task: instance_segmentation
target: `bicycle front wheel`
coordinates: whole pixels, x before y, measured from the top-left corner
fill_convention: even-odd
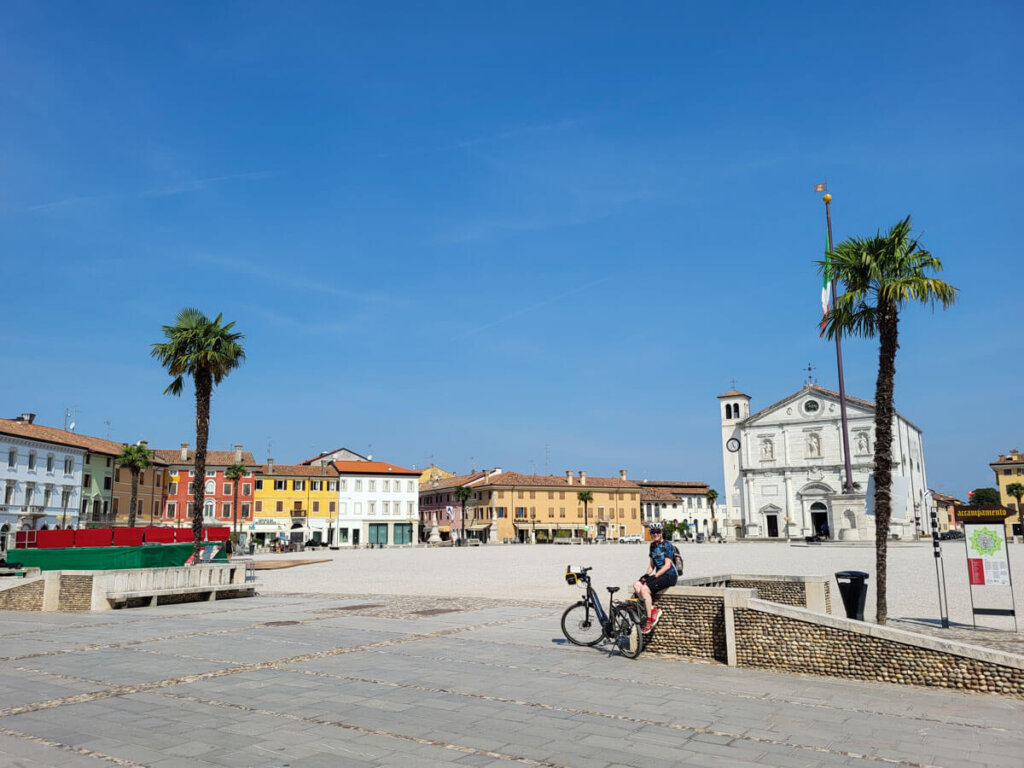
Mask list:
[[[620,653],[627,658],[634,659],[642,652],[644,640],[640,625],[634,621],[626,611],[621,611],[616,618],[615,623],[616,630],[615,634],[617,647]]]
[[[584,646],[592,646],[600,642],[604,635],[599,616],[593,606],[584,601],[580,601],[570,606],[563,614],[561,621],[562,631],[566,638],[573,644]]]

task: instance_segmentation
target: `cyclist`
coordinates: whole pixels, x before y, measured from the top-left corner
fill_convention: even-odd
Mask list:
[[[678,576],[669,553],[670,551],[663,540],[663,531],[661,522],[652,522],[649,527],[652,540],[649,549],[649,564],[645,574],[633,585],[634,592],[644,600],[648,618],[642,630],[644,634],[649,633],[660,618],[661,611],[653,607],[653,595],[668,587],[675,586]]]

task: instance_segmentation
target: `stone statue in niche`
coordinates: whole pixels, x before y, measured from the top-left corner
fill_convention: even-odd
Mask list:
[[[809,433],[807,440],[807,457],[821,457],[821,451],[820,436],[816,433]]]
[[[762,460],[774,460],[774,449],[772,439],[764,439],[761,443],[761,456]]]
[[[865,454],[869,453],[869,442],[867,434],[862,432],[857,435],[856,449],[858,454]]]

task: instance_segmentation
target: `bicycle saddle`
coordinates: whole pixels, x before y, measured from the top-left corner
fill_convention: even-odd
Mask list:
[[[610,594],[614,594],[616,592],[620,590],[620,587],[607,587],[607,589]]]

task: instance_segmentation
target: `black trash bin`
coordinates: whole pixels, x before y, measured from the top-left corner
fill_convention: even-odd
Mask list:
[[[847,618],[864,621],[864,610],[867,591],[866,581],[869,575],[868,573],[859,571],[842,571],[835,574],[839,589],[846,613]]]

